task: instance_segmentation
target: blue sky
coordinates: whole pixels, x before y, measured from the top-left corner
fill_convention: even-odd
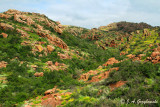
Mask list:
[[[122,21],[137,22],[145,22],[154,26],[159,26],[160,24],[160,0],[0,0],[0,10],[1,12],[6,11],[9,9],[16,9],[21,11],[42,13],[46,15],[53,20],[58,21],[59,21],[64,25],[72,25],[84,27],[88,28],[92,28],[102,26],[110,24],[109,23]]]

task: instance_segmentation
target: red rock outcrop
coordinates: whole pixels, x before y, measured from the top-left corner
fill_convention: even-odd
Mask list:
[[[23,15],[19,13],[15,13],[14,16],[14,20],[20,23],[23,23],[29,25],[33,25],[31,24],[35,25],[35,23],[32,19],[31,17],[24,15]]]
[[[7,14],[0,13],[0,18],[4,18],[7,19],[11,18],[11,15],[7,15]]]
[[[52,89],[50,89],[44,92],[45,96],[46,95],[50,94],[55,93],[57,86],[56,86]]]
[[[160,47],[159,45],[156,49],[159,53],[160,51]]]
[[[63,32],[63,31],[59,26],[54,28],[57,29],[55,31],[60,34],[64,33]]]
[[[5,69],[8,63],[4,61],[1,61],[0,64],[0,68],[1,68],[5,67]]]
[[[26,24],[25,20],[23,19],[22,21],[22,18],[23,18],[25,17],[19,18],[21,17],[21,15],[15,14],[14,15],[14,20],[20,23],[25,23]]]
[[[55,66],[59,66],[59,64],[56,60],[55,65]]]
[[[28,37],[29,36],[28,33],[20,29],[16,29],[17,33],[21,34],[22,37]]]
[[[113,65],[115,63],[119,63],[118,59],[117,61],[114,57],[109,59],[108,60],[105,64],[102,65],[104,66]]]
[[[27,19],[27,23],[26,21],[27,25],[29,25],[35,24],[35,23],[29,16]]]
[[[60,27],[62,26],[58,27],[60,26],[55,26],[54,29],[57,33],[62,34],[63,32],[61,28]]]
[[[101,80],[105,79],[109,77],[109,73],[114,70],[118,71],[119,69],[119,67],[114,67],[116,68],[110,68],[109,71],[103,72],[105,73],[100,73],[99,75],[95,76],[93,76],[91,80],[90,79],[89,83],[92,82],[97,82]]]
[[[67,53],[63,54],[59,52],[58,53],[58,57],[59,55],[60,59],[71,59],[71,55],[70,57]]]
[[[155,64],[158,63],[160,63],[160,46],[159,46],[153,50],[155,51],[153,53],[152,51],[151,57],[147,57],[146,61],[149,61]]]
[[[65,70],[67,67],[65,64],[56,62],[55,63],[54,65],[52,61],[48,61],[45,63],[49,66],[47,66],[51,71],[56,70],[56,71],[61,70]]]
[[[152,47],[153,45],[154,44],[149,44],[149,47]]]
[[[130,54],[126,56],[129,57],[127,58],[131,59],[135,58],[135,55]]]
[[[3,37],[3,38],[7,38],[8,36],[9,35],[5,33],[1,33],[0,35],[4,36]]]
[[[36,46],[36,50],[37,48],[39,52],[42,52],[43,51],[43,47],[40,45],[36,45],[35,48]]]
[[[33,75],[36,77],[43,77],[44,73],[42,72],[38,73],[40,72],[37,72]]]
[[[68,47],[64,41],[63,41],[59,38],[54,36],[54,37],[49,34],[42,32],[37,30],[36,32],[38,32],[36,33],[42,37],[47,37],[50,43],[63,49],[67,49]]]
[[[128,53],[125,52],[121,52],[120,55],[124,55]]]
[[[160,55],[160,52],[152,52],[151,57],[155,57]]]
[[[41,30],[42,32],[43,28],[42,26],[37,24],[36,27],[40,30]]]
[[[14,27],[11,25],[4,23],[0,23],[0,28],[4,30],[14,30]]]
[[[44,95],[45,94],[42,98],[37,97],[36,100],[37,98],[39,102],[40,100],[40,103],[38,104],[34,104],[33,102],[29,103],[31,102],[28,103],[28,100],[25,104],[26,106],[24,107],[33,107],[31,106],[38,107],[56,107],[60,105],[61,105],[63,98],[62,100],[62,96],[67,96],[73,93],[69,92],[65,92],[61,93],[57,91],[61,91],[60,90],[59,88],[58,90],[56,85],[53,89],[50,89],[46,91],[45,91]]]
[[[94,75],[102,71],[92,70],[88,71],[90,72],[85,73],[80,76],[79,80],[88,81],[88,79],[90,75]]]
[[[126,84],[127,81],[119,81],[115,83],[109,85],[111,89],[112,92],[115,88],[116,88],[120,87]]]
[[[63,49],[67,49],[69,47],[59,38],[55,37],[52,41],[51,43]]]
[[[23,12],[13,9],[10,9],[7,11],[3,13],[14,15],[12,14],[21,14]]]
[[[29,32],[33,32],[30,28],[26,27],[21,27],[22,29]]]
[[[41,101],[42,100],[41,104],[43,105],[41,106],[48,107],[56,107],[62,103],[62,97],[61,96],[73,94],[71,92],[61,93],[55,93],[56,90],[59,90],[55,88],[53,92],[53,89],[48,91],[48,92],[52,92],[47,94],[43,97],[42,97]]]
[[[87,81],[90,83],[91,82],[97,82],[104,79],[108,78],[110,72],[114,70],[118,71],[119,69],[119,67],[114,67],[116,68],[110,68],[109,71],[105,71],[105,72],[97,70],[90,70],[89,72],[85,73],[80,76],[79,80]],[[88,80],[91,75],[93,75],[93,77],[92,77],[90,81],[89,82]],[[99,74],[97,73],[101,73],[99,75],[95,76],[94,75]]]
[[[49,53],[50,53],[56,49],[52,46],[50,45],[47,45],[47,49]]]

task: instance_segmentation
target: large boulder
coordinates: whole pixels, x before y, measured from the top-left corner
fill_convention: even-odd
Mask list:
[[[90,70],[89,72],[85,73],[80,76],[79,80],[88,81],[90,75],[95,75],[99,72],[95,70]]]
[[[55,65],[55,66],[59,66],[59,64],[56,60]]]
[[[58,57],[59,55],[60,59],[71,59],[71,55],[70,57],[67,53],[63,54],[58,52]]]
[[[37,72],[33,75],[36,77],[43,77],[44,73],[42,72],[38,73],[40,72]]]
[[[14,30],[14,27],[11,25],[4,23],[0,23],[0,28],[4,30]]]
[[[36,45],[35,48],[36,46],[36,50],[37,48],[39,52],[42,52],[43,51],[43,47],[40,45]]]
[[[34,24],[35,23],[29,16],[27,19],[27,24],[30,25]]]
[[[64,27],[60,24],[57,26],[60,28]]]
[[[160,52],[152,52],[151,57],[155,57],[159,55],[160,55]]]
[[[47,66],[51,71],[56,70],[56,71],[61,70],[65,70],[67,67],[65,64],[56,62],[55,63],[54,65],[52,61],[48,61],[45,63],[49,66]]]
[[[46,93],[43,94],[47,95],[50,94],[55,93],[57,86],[56,86],[52,89],[50,89],[44,92]]]
[[[62,34],[62,32],[63,32],[61,28],[57,26],[55,26],[54,29],[57,33]]]
[[[153,45],[154,44],[149,44],[149,47],[152,47]]]
[[[25,23],[26,24],[25,20],[24,19],[24,15],[14,14],[14,20],[20,23]],[[22,19],[21,17],[22,15]]]
[[[21,34],[22,37],[28,37],[29,36],[28,33],[20,29],[16,29],[17,33]]]
[[[0,35],[4,36],[3,37],[3,38],[7,38],[8,36],[9,35],[5,33],[1,33]]]
[[[117,61],[114,57],[109,59],[108,60],[105,64],[102,65],[104,66],[113,65],[115,63],[119,63],[118,59]]]
[[[48,52],[51,52],[55,50],[55,48],[53,46],[49,45],[47,45],[47,48]]]
[[[38,25],[36,25],[38,29],[42,31],[43,30],[43,26],[36,24]]]
[[[135,58],[135,55],[130,54],[126,56],[129,57],[127,58],[131,59]]]
[[[53,37],[55,38],[52,37],[50,38],[48,39],[50,39],[50,43],[54,44],[54,45],[59,47],[63,49],[67,49],[68,47],[66,43],[59,38],[57,37]]]

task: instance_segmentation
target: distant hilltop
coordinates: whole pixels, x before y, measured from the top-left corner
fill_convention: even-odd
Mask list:
[[[152,26],[148,24],[143,22],[139,23],[135,23],[122,21],[123,22],[112,23],[106,26],[101,26],[97,29],[105,31],[115,30],[118,31],[123,30],[124,31],[131,32],[135,31],[135,29],[139,30],[143,30],[145,28],[152,28]]]

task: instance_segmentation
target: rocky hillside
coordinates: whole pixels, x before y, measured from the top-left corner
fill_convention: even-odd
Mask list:
[[[58,106],[73,107],[112,107],[129,106],[133,107],[146,106],[153,107],[160,106],[160,86],[160,27],[153,27],[144,23],[133,23],[125,22],[113,23],[107,26],[97,28],[89,29],[73,26],[67,26],[61,25],[59,21],[53,21],[46,16],[38,13],[23,12],[16,10],[10,10],[0,13],[0,107],[10,107],[14,106],[23,107],[54,107]],[[150,101],[150,103],[144,102],[145,101]]]

